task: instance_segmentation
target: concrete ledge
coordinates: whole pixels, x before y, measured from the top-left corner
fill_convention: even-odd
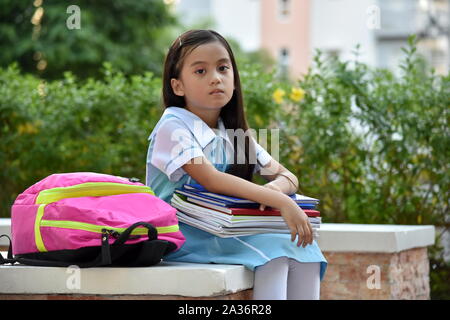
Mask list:
[[[323,223],[319,231],[319,235],[318,244],[322,251],[343,252],[371,252],[392,253],[420,247],[426,247],[434,244],[435,240],[435,227],[432,225],[413,226],[409,225],[387,225],[365,224],[345,224]]]
[[[84,269],[74,268],[40,267],[17,265],[8,265],[0,266],[0,294],[72,294],[95,295],[160,295],[199,297],[209,297],[229,295],[244,290],[251,289],[253,285],[253,273],[244,267],[239,265],[199,264],[168,262],[163,262],[159,265],[143,268],[90,268]]]

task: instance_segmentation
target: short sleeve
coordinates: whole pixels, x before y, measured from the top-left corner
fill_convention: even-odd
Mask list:
[[[255,165],[254,172],[252,173],[256,173],[260,171],[262,167],[268,164],[272,158],[272,156],[259,144],[253,138],[253,140],[255,144],[256,157],[257,161]]]
[[[181,120],[172,118],[167,120],[160,125],[154,135],[151,142],[153,145],[151,154],[148,160],[151,164],[167,175],[170,181],[177,181],[186,173],[181,167],[190,160],[196,157],[204,156],[204,154],[201,147],[189,129],[185,126]]]

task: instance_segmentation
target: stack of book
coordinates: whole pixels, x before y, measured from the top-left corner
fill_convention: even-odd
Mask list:
[[[260,204],[249,200],[210,192],[198,184],[184,184],[182,188],[176,189],[171,200],[171,205],[177,209],[177,216],[180,221],[220,237],[227,237],[251,235],[258,233],[291,233],[279,210],[271,208],[260,210]],[[321,221],[320,212],[315,209],[320,200],[298,194],[293,194],[289,196],[301,207],[308,217],[313,230],[313,235],[315,239],[318,237],[318,231]]]

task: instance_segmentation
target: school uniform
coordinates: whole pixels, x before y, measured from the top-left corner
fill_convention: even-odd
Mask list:
[[[217,129],[212,129],[196,115],[186,109],[178,107],[168,107],[164,112],[149,137],[149,145],[146,168],[146,183],[155,193],[160,198],[170,204],[174,190],[186,183],[198,183],[181,168],[185,163],[194,157],[205,156],[220,172],[225,172],[228,164],[233,158],[233,145],[227,135],[223,121],[219,116]],[[287,257],[300,262],[320,262],[320,279],[322,280],[327,266],[327,262],[315,240],[304,248],[300,247],[290,240],[291,234],[269,233],[227,238],[222,238],[183,223],[179,221],[180,229],[187,240],[180,249],[165,256],[163,260],[202,263],[235,264],[243,265],[253,271],[256,267],[261,266],[274,259],[281,257]],[[253,139],[255,143],[257,163],[253,172],[258,171],[272,160],[270,154]]]

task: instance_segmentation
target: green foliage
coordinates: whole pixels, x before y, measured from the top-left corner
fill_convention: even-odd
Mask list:
[[[449,232],[450,226],[448,222],[449,211],[450,181],[449,169],[450,147],[449,122],[450,76],[436,75],[433,70],[429,71],[416,52],[416,38],[410,37],[408,47],[404,49],[405,58],[400,65],[400,74],[393,74],[390,70],[372,69],[357,61],[358,50],[354,61],[343,61],[333,58],[325,60],[319,51],[314,58],[314,64],[305,77],[293,85],[305,90],[305,98],[299,102],[287,101],[277,114],[279,127],[284,128],[280,138],[281,162],[299,177],[301,192],[322,199],[319,208],[325,222],[341,222],[418,225],[431,224]],[[433,299],[448,299],[450,290],[448,283],[450,264],[443,259],[441,245],[438,241],[431,249],[430,260],[431,295]]]
[[[3,67],[17,61],[22,71],[38,74],[47,79],[61,78],[65,70],[70,70],[81,79],[89,76],[100,77],[99,71],[103,61],[110,61],[116,68],[127,74],[141,74],[147,70],[159,74],[161,70],[165,52],[163,48],[169,47],[165,36],[166,28],[177,22],[163,1],[157,0],[98,0],[94,1],[80,0],[73,3],[55,0],[47,0],[42,3],[42,17],[35,26],[30,22],[38,9],[33,5],[33,1],[0,0],[0,62]],[[66,22],[71,20],[72,12],[67,13],[67,9],[72,3],[80,7],[80,29],[68,29]],[[46,61],[47,67],[41,73],[36,67],[39,60]]]
[[[396,76],[387,70],[371,69],[356,61],[324,60],[319,52],[314,59],[314,65],[307,75],[297,85],[306,92],[305,99],[293,105],[290,112],[280,112],[280,121],[286,124],[285,139],[281,139],[282,158],[299,177],[304,191],[321,199],[321,208],[325,221],[367,223],[420,224],[443,225],[447,213],[450,187],[449,172],[450,143],[448,110],[450,98],[450,78],[423,71],[418,67],[421,63],[415,53],[415,42],[411,37],[409,48],[405,49],[406,56],[402,64],[402,73]]]
[[[137,177],[144,179],[147,138],[152,128],[162,113],[160,106],[160,91],[161,81],[150,73],[126,78],[121,72],[114,72],[109,64],[105,64],[103,71],[104,77],[103,81],[90,79],[84,83],[78,82],[71,73],[65,73],[62,80],[46,82],[29,75],[25,76],[20,75],[17,66],[12,66],[5,70],[0,70],[0,161],[1,165],[0,178],[2,182],[0,196],[1,216],[8,216],[11,204],[17,195],[29,186],[50,174],[60,172],[90,171]]]
[[[277,82],[274,80],[273,73],[264,72],[263,68],[259,65],[243,64],[239,68],[244,101],[246,115],[250,128],[259,129],[268,128],[273,125],[278,107],[272,100],[272,93],[278,86]]]
[[[370,223],[427,224],[442,225],[448,209],[449,187],[448,162],[450,147],[448,127],[449,76],[440,76],[422,71],[415,55],[414,43],[411,43],[402,66],[403,72],[399,77],[386,70],[372,69],[356,61],[324,60],[319,52],[315,57],[313,66],[305,77],[294,84],[277,81],[273,73],[265,72],[261,67],[244,63],[239,65],[248,121],[252,128],[280,128],[280,162],[299,176],[302,192],[321,198],[321,208],[325,221]],[[3,180],[10,192],[6,192],[9,199],[38,178],[55,171],[89,170],[141,176],[146,147],[146,136],[160,114],[160,79],[150,73],[127,77],[121,72],[114,71],[108,62],[101,71],[104,79],[80,81],[72,73],[66,72],[63,80],[45,81],[30,75],[21,75],[18,67],[14,65],[0,71],[1,160]],[[280,105],[273,99],[273,92],[283,88],[285,103]],[[289,94],[292,86],[304,90],[304,95],[295,99]]]
[[[430,269],[430,290],[432,300],[450,300],[450,261],[446,261],[444,258],[444,251],[443,244],[441,238],[442,233],[438,232],[436,239],[436,244],[429,249]]]

